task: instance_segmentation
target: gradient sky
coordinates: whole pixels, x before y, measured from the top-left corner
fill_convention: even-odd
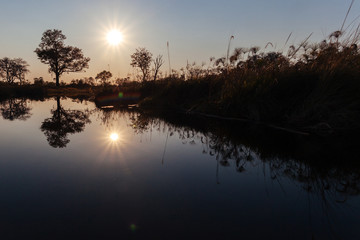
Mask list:
[[[209,61],[210,56],[219,57],[225,56],[229,39],[231,35],[235,37],[231,44],[232,48],[258,46],[264,48],[267,42],[272,42],[278,50],[282,48],[289,34],[293,32],[289,44],[298,44],[310,34],[314,32],[310,40],[314,42],[322,40],[335,30],[339,30],[352,0],[206,0],[68,0],[0,0],[0,58],[7,57],[21,57],[29,63],[31,73],[27,75],[27,79],[31,80],[35,77],[42,77],[49,81],[53,78],[47,71],[47,65],[43,64],[38,60],[34,51],[38,46],[43,32],[48,29],[61,29],[67,38],[65,44],[82,48],[84,56],[91,57],[89,69],[82,73],[76,73],[64,74],[60,79],[68,82],[72,79],[94,76],[102,70],[110,70],[115,77],[124,77],[134,72],[130,64],[130,56],[137,47],[145,47],[155,55],[162,54],[166,62],[161,69],[165,73],[168,69],[166,42],[170,42],[170,54],[172,68],[178,69],[185,66],[187,61],[200,63]],[[106,32],[113,28],[117,28],[123,32],[125,40],[123,44],[116,48],[108,46],[105,38]],[[360,2],[356,0],[347,19],[348,24],[356,18],[360,12]]]

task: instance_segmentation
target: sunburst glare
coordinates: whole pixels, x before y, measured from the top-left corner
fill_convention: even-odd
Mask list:
[[[99,148],[102,150],[99,150],[99,159],[110,161],[110,159],[114,160],[115,159],[122,159],[122,148],[124,148],[125,144],[125,139],[126,137],[122,131],[117,129],[111,129],[113,130],[108,130],[104,131],[101,135],[102,135],[99,139]]]
[[[116,133],[114,132],[110,134],[110,139],[115,142],[116,141],[120,140],[119,139],[119,135]]]
[[[115,46],[119,45],[123,40],[123,35],[119,30],[115,29],[112,30],[107,33],[107,38],[106,36],[107,41],[110,45]]]

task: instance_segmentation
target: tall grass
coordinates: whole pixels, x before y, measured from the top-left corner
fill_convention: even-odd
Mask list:
[[[143,106],[174,107],[188,111],[199,111],[232,117],[245,118],[251,120],[268,122],[286,125],[308,131],[313,131],[323,134],[336,132],[360,130],[360,52],[358,48],[360,32],[358,27],[353,33],[342,39],[345,31],[335,31],[326,39],[319,43],[309,43],[310,35],[297,46],[289,46],[287,51],[278,52],[252,47],[248,49],[242,48],[236,48],[230,57],[216,59],[211,68],[204,68],[205,64],[201,66],[189,65],[180,74],[174,74],[169,78],[152,83],[155,90],[143,102]],[[286,41],[290,41],[291,33]]]

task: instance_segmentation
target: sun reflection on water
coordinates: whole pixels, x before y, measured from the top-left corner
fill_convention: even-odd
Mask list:
[[[108,130],[103,132],[101,135],[102,135],[99,139],[98,145],[99,149],[99,157],[98,155],[99,160],[108,162],[111,161],[119,161],[120,159],[124,159],[123,152],[123,150],[126,144],[125,143],[125,139],[126,137],[122,131],[111,129],[113,130]]]

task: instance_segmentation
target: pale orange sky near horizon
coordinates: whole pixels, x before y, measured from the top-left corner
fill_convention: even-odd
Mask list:
[[[339,30],[341,26],[351,1],[323,0],[314,1],[306,0],[243,1],[233,0],[224,1],[156,0],[151,1],[141,0],[107,0],[103,1],[67,0],[62,1],[44,0],[31,1],[21,0],[6,1],[0,0],[2,4],[0,11],[0,28],[3,32],[0,41],[0,58],[7,57],[13,58],[20,57],[28,62],[30,72],[27,77],[31,82],[33,78],[42,76],[46,81],[53,81],[46,65],[41,63],[34,52],[39,43],[43,32],[48,29],[61,29],[67,38],[64,43],[82,49],[85,56],[91,58],[90,65],[86,72],[63,74],[60,79],[67,82],[84,77],[95,77],[97,73],[110,69],[114,77],[124,77],[135,72],[130,65],[130,55],[139,47],[145,47],[155,56],[159,54],[163,55],[165,63],[160,70],[165,73],[169,70],[166,43],[170,42],[171,67],[177,70],[195,61],[199,65],[203,62],[209,62],[210,57],[218,58],[225,56],[230,36],[234,35],[231,45],[231,51],[236,47],[246,47],[259,46],[263,49],[268,42],[273,42],[274,48],[268,50],[281,51],[288,34],[293,33],[288,45],[297,44],[313,32],[310,42],[320,41],[334,31]],[[107,32],[115,28],[123,32],[124,42],[116,47],[109,45],[106,39]],[[348,17],[347,24],[355,19],[360,11],[360,3],[356,0]],[[356,19],[355,24],[360,23]]]

